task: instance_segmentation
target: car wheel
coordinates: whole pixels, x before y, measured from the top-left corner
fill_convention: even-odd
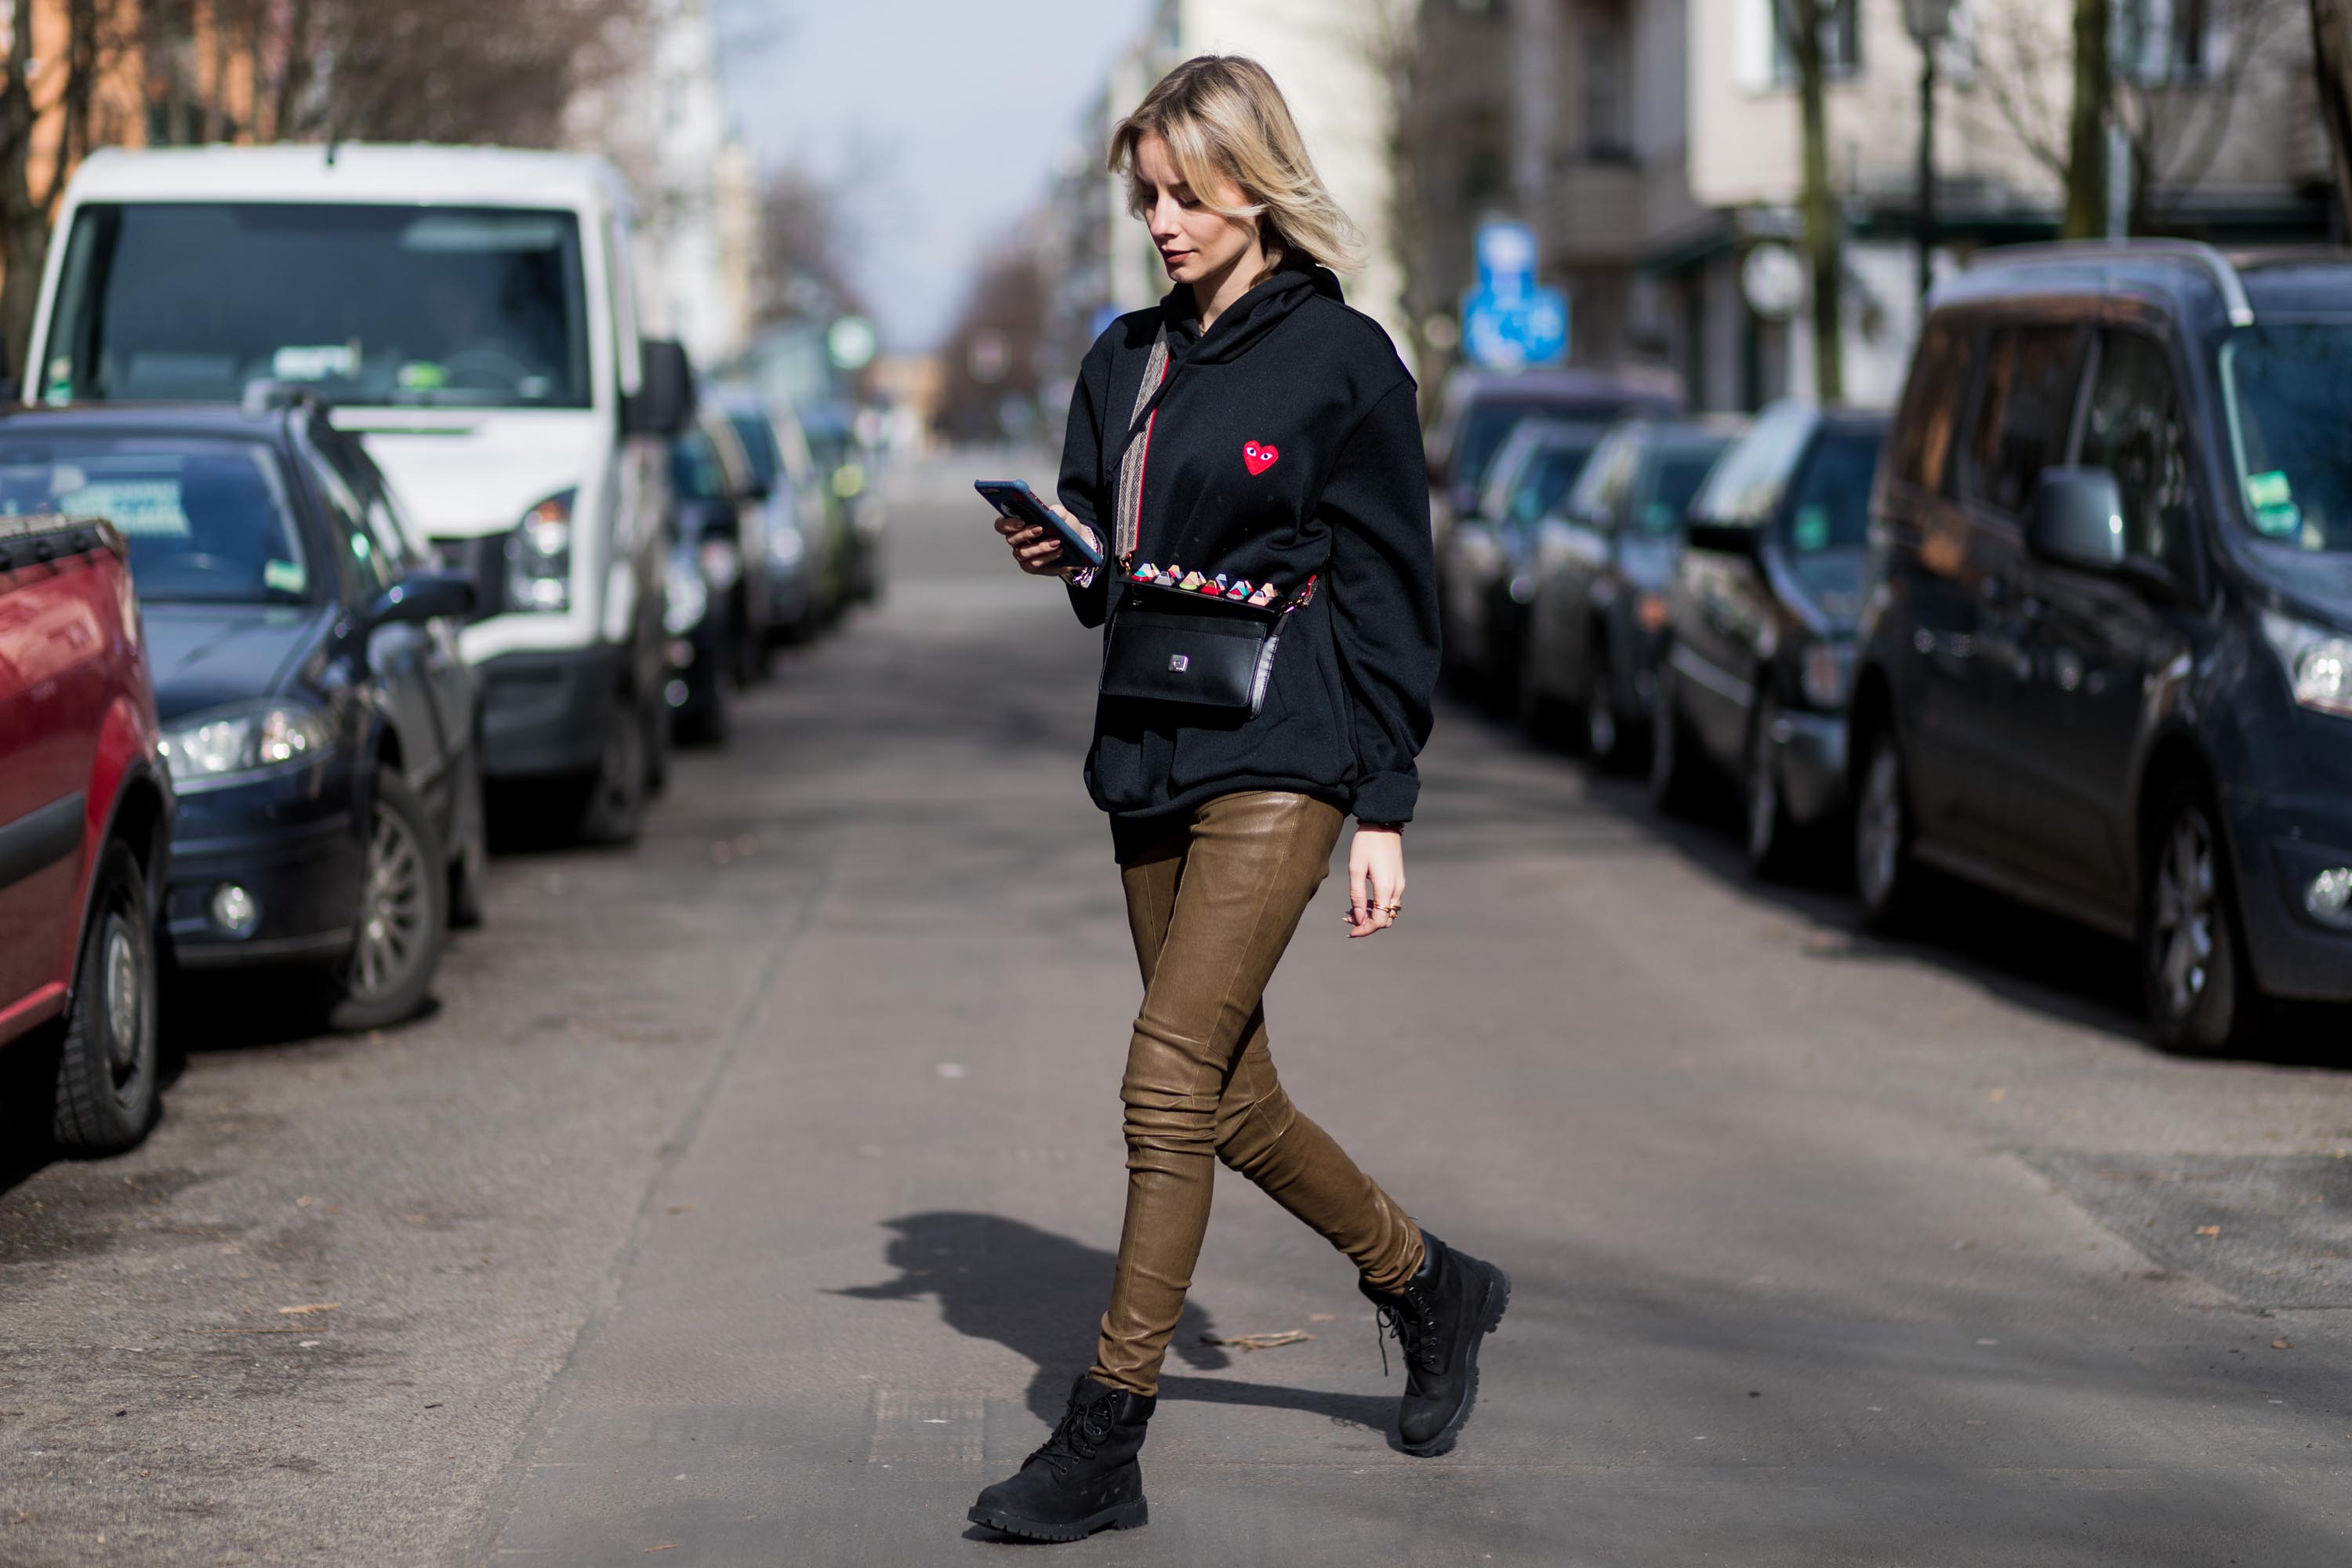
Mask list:
[[[328,1024],[341,1031],[382,1027],[408,1018],[423,1007],[441,954],[448,922],[446,879],[436,872],[444,862],[440,845],[424,805],[404,779],[388,767],[378,772],[373,782],[353,948],[333,971],[337,996],[329,1009]]]
[[[2149,1025],[2158,1043],[2168,1049],[2199,1053],[2224,1052],[2244,1046],[2258,1020],[2262,1002],[2251,982],[2231,867],[2209,795],[2192,784],[2169,791],[2157,816],[2144,867],[2139,942]]]
[[[1520,666],[1516,683],[1515,720],[1521,731],[1538,744],[1549,746],[1560,739],[1562,707],[1543,679],[1539,641],[1532,633],[1523,640]]]
[[[622,699],[607,724],[596,772],[586,783],[577,818],[577,837],[591,845],[619,845],[634,841],[640,831],[653,770],[650,762],[654,748],[653,726],[662,721],[635,699]]]
[[[1692,765],[1685,754],[1685,739],[1679,710],[1678,683],[1670,668],[1662,666],[1659,676],[1656,707],[1653,723],[1648,787],[1653,805],[1662,812],[1677,813],[1686,809],[1694,791]]]
[[[707,671],[694,671],[688,676],[691,695],[688,707],[679,710],[673,719],[679,740],[704,747],[722,745],[732,728],[727,679],[715,666]]]
[[[1771,731],[1777,718],[1776,708],[1768,696],[1754,715],[1741,784],[1746,856],[1752,869],[1760,876],[1775,879],[1787,871],[1796,826],[1789,820],[1780,791]]]
[[[125,845],[110,842],[101,855],[77,966],[78,985],[67,1016],[58,1061],[50,1131],[56,1146],[80,1154],[110,1154],[128,1150],[142,1141],[153,1120],[158,1092],[157,1008],[158,955],[147,882],[135,858]]]
[[[478,731],[471,747],[457,808],[458,851],[449,866],[448,919],[452,929],[472,929],[483,923],[488,851],[487,807]]]
[[[1907,802],[1907,784],[1897,742],[1890,726],[1881,724],[1868,733],[1861,787],[1853,813],[1855,888],[1864,926],[1883,933],[1898,929],[1908,913],[1918,873],[1911,858],[1912,823]]]
[[[1607,637],[1597,637],[1589,655],[1588,697],[1584,706],[1584,744],[1590,759],[1604,771],[1617,771],[1626,763],[1627,742],[1615,702],[1616,687]]]

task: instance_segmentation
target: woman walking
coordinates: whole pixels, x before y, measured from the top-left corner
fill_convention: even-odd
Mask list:
[[[1159,307],[1115,321],[1087,355],[1072,401],[1056,509],[1104,543],[1106,565],[1081,571],[1045,530],[1003,518],[998,524],[1024,572],[1064,577],[1081,621],[1107,627],[1103,683],[1085,776],[1094,801],[1108,814],[1145,991],[1122,1079],[1129,1176],[1122,1240],[1094,1365],[1077,1380],[1061,1424],[1015,1476],[982,1492],[970,1519],[1021,1537],[1065,1541],[1146,1521],[1139,1459],[1160,1371],[1203,1239],[1216,1160],[1245,1175],[1349,1257],[1408,1370],[1398,1436],[1414,1455],[1447,1450],[1474,1402],[1479,1340],[1500,1321],[1510,1287],[1505,1273],[1429,1236],[1291,1101],[1275,1075],[1261,996],[1352,814],[1348,936],[1372,938],[1402,915],[1402,827],[1412,814],[1438,656],[1424,461],[1412,381],[1380,327],[1345,306],[1328,263],[1351,264],[1356,234],[1318,178],[1281,94],[1262,67],[1238,57],[1199,57],[1173,69],[1115,131],[1110,155],[1174,285]]]

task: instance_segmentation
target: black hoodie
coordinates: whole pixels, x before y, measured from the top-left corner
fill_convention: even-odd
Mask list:
[[[1428,736],[1439,649],[1425,465],[1413,383],[1382,329],[1343,303],[1337,278],[1321,268],[1284,269],[1242,296],[1199,335],[1190,288],[1179,286],[1157,307],[1116,320],[1086,355],[1073,397],[1057,493],[1112,546],[1119,466],[1153,340],[1165,321],[1171,350],[1144,462],[1139,544],[1133,562],[1294,593],[1316,576],[1315,593],[1285,624],[1265,700],[1256,716],[1221,717],[1129,700],[1100,698],[1085,776],[1096,804],[1122,820],[1169,816],[1230,792],[1283,789],[1321,798],[1370,823],[1410,819],[1419,789],[1413,759]],[[1116,560],[1071,597],[1085,625],[1102,626],[1122,584]]]

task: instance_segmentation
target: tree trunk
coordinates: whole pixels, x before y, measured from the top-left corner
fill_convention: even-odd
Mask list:
[[[1802,152],[1801,200],[1804,246],[1811,283],[1811,336],[1816,398],[1826,405],[1843,398],[1842,262],[1841,216],[1831,182],[1826,120],[1823,32],[1832,6],[1824,0],[1780,0],[1791,49],[1798,68]]]
[[[2352,0],[2311,0],[2310,8],[2315,56],[2315,72],[2319,110],[2332,152],[2332,168],[2338,237],[2352,235]]]
[[[2071,240],[2103,236],[2106,228],[2107,130],[2112,88],[2112,67],[2109,52],[2109,0],[2074,0],[2074,81],[2068,146],[2068,163],[2061,237]]]

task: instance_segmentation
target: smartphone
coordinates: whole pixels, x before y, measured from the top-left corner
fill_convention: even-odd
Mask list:
[[[1087,567],[1099,569],[1106,562],[1100,548],[1042,502],[1024,481],[1015,480],[976,480],[973,488],[1003,515],[1046,529],[1062,545],[1065,552]]]

